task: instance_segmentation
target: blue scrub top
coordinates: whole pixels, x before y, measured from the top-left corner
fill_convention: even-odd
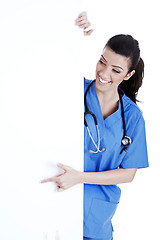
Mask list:
[[[138,106],[129,98],[124,94],[122,98],[123,102],[127,136],[131,137],[132,143],[127,149],[127,154],[124,150],[121,155],[120,153],[123,147],[121,144],[121,140],[123,136],[123,126],[120,100],[118,110],[104,120],[102,114],[100,104],[95,89],[95,83],[93,83],[87,94],[87,103],[89,110],[96,115],[98,123],[100,135],[100,149],[105,148],[105,151],[101,153],[90,153],[89,150],[97,151],[87,131],[86,127],[84,127],[84,172],[97,172],[110,170],[119,168],[144,168],[149,166],[148,161],[146,140],[145,127],[145,123],[141,112]],[[108,240],[112,239],[112,232],[113,230],[111,220],[115,212],[120,199],[121,191],[119,187],[115,185],[100,185],[84,184],[84,236],[90,238],[104,238]],[[94,140],[98,145],[97,133],[93,119],[90,115],[86,115],[87,123]],[[91,81],[90,80],[84,79],[84,86],[85,92]]]

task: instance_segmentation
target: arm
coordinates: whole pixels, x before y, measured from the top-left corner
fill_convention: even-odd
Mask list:
[[[58,167],[64,170],[64,173],[60,175],[46,179],[42,180],[41,183],[51,182],[55,182],[57,185],[57,190],[60,191],[65,190],[77,184],[84,183],[89,184],[108,185],[112,185],[131,182],[133,180],[136,173],[137,169],[133,168],[134,169],[116,169],[107,171],[99,172],[81,172],[74,169],[68,166],[62,164],[58,164]]]
[[[82,183],[92,184],[105,185],[114,185],[118,184],[131,182],[133,180],[137,170],[136,168],[130,169],[125,169],[120,168],[116,169],[107,171],[99,172],[86,172],[82,173],[81,178]]]

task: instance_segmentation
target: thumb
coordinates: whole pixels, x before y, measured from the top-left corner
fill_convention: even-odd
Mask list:
[[[65,172],[70,170],[72,169],[68,166],[61,163],[58,163],[57,166],[65,171]]]
[[[84,36],[88,36],[91,35],[94,30],[92,29],[91,29],[87,31],[84,31]]]

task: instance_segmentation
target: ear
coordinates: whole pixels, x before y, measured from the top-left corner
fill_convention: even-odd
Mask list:
[[[124,79],[125,80],[129,80],[133,75],[134,73],[135,75],[135,70],[132,70],[132,71],[128,73]]]

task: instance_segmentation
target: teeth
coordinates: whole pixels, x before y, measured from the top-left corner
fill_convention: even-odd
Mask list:
[[[106,84],[104,83],[108,83],[112,81],[105,81],[100,78],[99,77],[100,82]]]

